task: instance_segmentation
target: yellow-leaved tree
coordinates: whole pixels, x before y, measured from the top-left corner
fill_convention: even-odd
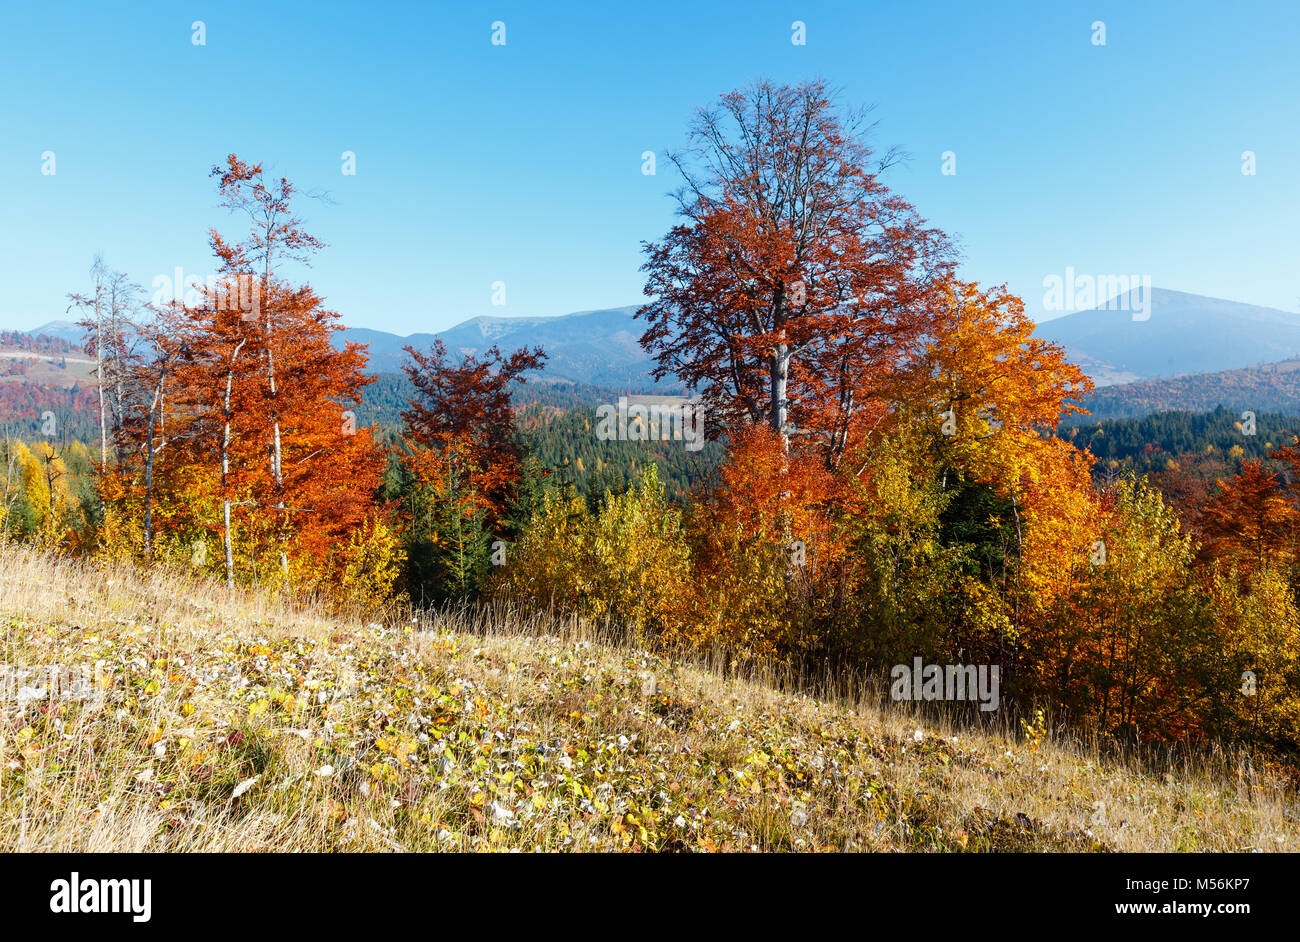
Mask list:
[[[492,590],[498,595],[576,614],[595,623],[606,623],[628,630],[637,641],[652,641],[675,632],[683,610],[683,599],[691,580],[690,557],[680,512],[667,501],[655,464],[649,463],[624,493],[607,492],[598,512],[592,513],[583,499],[572,493],[548,492],[514,547],[508,550],[506,563],[495,576]]]

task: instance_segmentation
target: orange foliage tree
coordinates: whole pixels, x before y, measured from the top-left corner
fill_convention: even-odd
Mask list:
[[[1244,574],[1276,563],[1287,567],[1295,560],[1297,527],[1300,522],[1300,513],[1276,474],[1265,470],[1261,460],[1244,462],[1239,473],[1227,482],[1218,481],[1219,491],[1205,503],[1198,522],[1204,539],[1203,557],[1235,563]],[[1300,458],[1290,449],[1283,449],[1274,455],[1300,462]]]
[[[837,479],[815,455],[803,451],[788,455],[779,435],[765,425],[749,425],[733,431],[718,484],[698,500],[692,524],[696,570],[690,617],[679,620],[672,641],[719,647],[741,658],[785,658],[793,651],[809,651],[824,643],[818,632],[829,600],[824,591],[837,575],[845,550],[837,526],[844,507]]]
[[[641,342],[656,358],[656,377],[672,374],[704,397],[714,435],[752,423],[766,423],[786,449],[792,435],[816,451],[827,466],[833,468],[860,429],[880,380],[918,351],[933,323],[927,302],[932,284],[952,267],[948,242],[938,230],[926,227],[910,205],[880,182],[893,154],[874,160],[861,115],[838,108],[828,87],[819,80],[788,87],[762,81],[722,97],[717,108],[700,110],[690,128],[688,149],[669,155],[686,182],[677,195],[681,220],[659,243],[646,244],[646,294],[654,299],[637,312],[649,324]]]
[[[228,585],[243,577],[330,591],[337,597],[373,601],[386,595],[394,577],[395,547],[376,497],[385,458],[368,428],[357,428],[354,410],[367,383],[365,347],[351,343],[335,348],[338,317],[308,285],[292,285],[278,275],[277,264],[286,260],[303,261],[322,244],[303,231],[290,206],[294,188],[287,180],[267,184],[260,164],[248,164],[233,155],[217,169],[224,206],[247,211],[252,224],[245,240],[232,242],[213,231],[209,237],[221,271],[193,307],[175,303],[156,310],[153,322],[140,327],[152,355],[135,365],[135,407],[117,448],[129,482],[112,494],[122,507],[143,517],[145,556],[153,555],[155,536],[166,539],[169,554],[223,573]],[[207,553],[215,536],[220,552]]]

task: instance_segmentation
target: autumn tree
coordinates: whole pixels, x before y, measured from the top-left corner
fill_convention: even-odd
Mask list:
[[[151,560],[153,555],[155,472],[167,443],[166,410],[169,387],[178,361],[190,352],[168,329],[171,319],[160,310],[156,319],[141,327],[141,334],[154,355],[135,364],[130,375],[130,384],[135,393],[122,422],[122,440],[120,447],[136,456],[143,470],[142,551],[146,560]]]
[[[247,359],[241,360],[250,343],[248,324],[235,312],[205,300],[204,305],[178,310],[173,332],[184,352],[175,368],[175,405],[177,423],[172,438],[177,464],[192,468],[187,485],[200,493],[213,494],[221,503],[221,521],[216,526],[221,535],[226,585],[234,586],[237,565],[235,528],[238,508],[258,506],[259,478],[263,478],[265,433],[259,383],[249,381]],[[192,524],[206,530],[212,524],[194,519]],[[201,512],[201,503],[190,504]]]
[[[268,579],[271,575],[262,562],[268,555],[277,561],[278,578],[303,583],[294,563],[314,573],[324,567],[339,539],[372,515],[384,458],[369,429],[357,426],[354,409],[360,404],[360,391],[373,379],[363,374],[365,355],[359,345],[333,346],[337,317],[308,286],[290,287],[273,281],[265,298],[277,308],[277,332],[268,336],[259,320],[245,320],[239,310],[225,310],[209,296],[206,304],[185,311],[174,335],[181,347],[173,378],[176,424],[171,436],[179,462],[196,468],[192,482],[218,497],[225,575],[229,584],[241,568]],[[265,368],[267,344],[276,348],[277,377],[274,392]],[[237,559],[237,544],[242,539],[244,556]]]
[[[1204,504],[1199,522],[1204,540],[1204,554],[1208,557],[1236,563],[1246,572],[1277,564],[1287,566],[1295,560],[1297,527],[1300,522],[1300,513],[1275,473],[1265,470],[1260,459],[1244,463],[1239,473],[1228,481],[1217,481],[1219,490]]]
[[[814,452],[801,450],[788,454],[780,436],[767,425],[745,425],[730,434],[727,457],[718,472],[718,481],[696,499],[690,527],[696,570],[689,617],[681,620],[672,641],[703,647],[718,647],[741,659],[787,660],[825,647],[824,631],[845,550],[841,532],[844,517],[854,509],[850,497]]]
[[[215,255],[220,261],[226,291],[214,299],[217,308],[238,307],[242,320],[258,326],[263,340],[256,355],[265,368],[266,384],[265,406],[270,433],[270,468],[281,527],[285,528],[284,473],[280,391],[277,381],[277,365],[293,354],[280,347],[292,345],[299,325],[292,322],[291,311],[276,302],[283,297],[295,305],[298,312],[309,310],[301,296],[272,283],[279,264],[292,261],[305,265],[325,244],[302,228],[302,219],[296,214],[292,203],[297,188],[286,178],[268,181],[260,163],[247,163],[231,153],[223,165],[214,165],[210,175],[218,179],[222,207],[245,215],[249,222],[249,233],[243,240],[231,243],[213,229],[209,237]],[[279,556],[284,574],[288,572],[287,556],[282,548]]]
[[[338,317],[308,285],[290,283],[277,269],[285,261],[303,262],[322,244],[304,231],[290,201],[296,190],[286,179],[268,184],[260,167],[231,155],[217,174],[223,205],[248,214],[250,233],[239,242],[209,233],[221,271],[199,291],[198,303],[160,305],[136,327],[147,353],[124,370],[123,418],[117,444],[124,476],[116,494],[115,536],[151,559],[163,543],[168,557],[178,556],[197,567],[222,571],[228,586],[245,579],[342,594],[354,602],[386,594],[397,561],[396,541],[376,500],[385,458],[370,429],[357,426],[355,412],[367,383],[365,347],[350,342],[337,347]],[[207,556],[208,539],[219,535],[221,552]]]
[[[1082,411],[1080,403],[1093,384],[1057,345],[1033,337],[1033,322],[1025,315],[1022,301],[1001,287],[987,289],[951,277],[933,293],[938,319],[922,357],[894,379],[895,420],[917,423],[928,431],[940,487],[988,491],[980,514],[1002,517],[1012,530],[1017,584],[1022,597],[1044,604],[1063,589],[1073,568],[1080,564],[1081,550],[1095,539],[1096,516],[1089,472],[1091,456],[1052,434],[1061,419]],[[1012,568],[1004,555],[1002,572]]]
[[[13,470],[13,512],[7,512],[6,521],[20,538],[34,536],[40,533],[54,502],[43,463],[40,457],[19,440],[9,440],[10,466]],[[10,480],[6,477],[7,497]]]
[[[491,589],[501,596],[622,628],[639,643],[673,642],[689,636],[681,629],[689,608],[685,598],[692,588],[690,552],[680,510],[667,501],[655,464],[648,464],[624,492],[607,492],[595,513],[572,489],[549,489],[543,496],[504,566],[498,569]]]
[[[1228,741],[1257,743],[1293,757],[1300,751],[1300,604],[1284,570],[1277,568],[1255,569],[1243,577],[1223,565],[1211,564],[1209,601],[1216,623],[1214,658],[1220,681],[1203,709],[1207,732]]]
[[[1042,702],[1050,702],[1077,721],[1108,733],[1120,733],[1130,740],[1176,740],[1198,730],[1203,706],[1223,684],[1225,674],[1217,666],[1219,648],[1214,624],[1191,570],[1195,547],[1176,514],[1146,482],[1124,477],[1106,492],[1099,541],[1103,551],[1091,554],[1085,570],[1057,602],[1051,631],[1035,630],[1024,639],[1030,658],[1018,682]]]
[[[1034,337],[1034,323],[1025,315],[1023,302],[1003,287],[982,289],[979,285],[950,277],[932,293],[938,318],[921,356],[897,379],[893,395],[914,419],[926,421],[949,447],[948,458],[962,463],[972,475],[1011,484],[1018,480],[1028,452],[1036,447],[1042,433],[1054,431],[1061,419],[1083,412],[1080,402],[1094,386],[1080,368],[1067,360],[1062,347]]]
[[[13,438],[7,426],[0,436],[0,442],[3,442],[5,474],[3,497],[0,501],[0,542],[7,540],[13,529],[13,516],[15,506],[23,495],[22,480],[23,475],[22,452],[27,451],[21,441]]]
[[[671,374],[702,395],[712,421],[711,435],[742,424],[767,423],[787,451],[791,435],[804,436],[828,467],[834,467],[862,425],[882,378],[918,352],[932,324],[928,299],[932,287],[952,266],[948,240],[880,181],[896,154],[874,157],[863,112],[841,109],[827,85],[819,80],[786,87],[764,80],[723,96],[716,107],[700,109],[690,127],[686,149],[668,155],[686,183],[675,195],[681,219],[660,242],[645,244],[648,302],[637,314],[649,323],[641,342],[656,358],[656,378]]]
[[[134,311],[128,322],[109,322],[98,333],[111,355],[104,360],[112,380],[108,399],[111,404],[108,448],[100,452],[108,455],[109,465],[99,467],[96,484],[101,502],[99,550],[115,557],[137,554],[149,561],[153,556],[154,514],[158,471],[164,464],[167,441],[166,413],[171,376],[181,349],[175,312],[180,310],[180,301],[161,306],[147,305]]]
[[[419,559],[426,559],[428,571],[417,574],[414,581],[440,586],[434,592],[462,595],[479,585],[485,574],[488,547],[508,517],[521,479],[521,453],[510,396],[512,384],[525,382],[524,373],[542,368],[546,356],[540,348],[518,350],[506,357],[496,346],[481,354],[454,359],[439,339],[425,353],[407,345],[408,360],[402,366],[416,391],[403,415],[407,427],[406,464],[413,486],[407,493],[414,526],[409,534],[415,544],[411,560],[419,569]]]

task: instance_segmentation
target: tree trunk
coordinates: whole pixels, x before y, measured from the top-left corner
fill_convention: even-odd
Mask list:
[[[107,458],[106,437],[106,420],[104,390],[103,359],[102,316],[99,298],[99,290],[97,286],[95,307],[96,319],[96,371],[98,392],[99,415],[101,438],[101,474],[106,471]]]
[[[229,463],[229,448],[231,437],[231,398],[233,382],[233,369],[236,358],[246,342],[246,338],[242,338],[231,354],[230,366],[227,372],[224,402],[224,426],[221,452],[224,530],[223,535],[227,588],[233,588],[234,578],[233,542],[231,531],[231,503],[228,489]]]
[[[150,407],[145,446],[144,543],[144,552],[146,560],[152,561],[152,496],[153,472],[156,452],[153,444],[155,424],[160,424],[160,413],[164,399],[163,393],[166,366],[160,366],[160,375]]]
[[[272,471],[277,493],[278,538],[281,542],[280,559],[282,573],[286,578],[288,574],[287,556],[283,544],[283,536],[285,525],[285,506],[283,498],[282,473],[282,452],[280,428],[278,420],[278,410],[276,376],[273,346],[273,327],[269,302],[264,313],[267,372],[272,405],[272,424],[273,432]],[[268,252],[263,279],[262,294],[263,298],[269,300],[269,267],[270,257]]]
[[[771,357],[770,378],[771,395],[772,399],[769,416],[770,424],[773,429],[781,438],[783,450],[788,451],[788,404],[787,399],[790,353],[788,344],[780,343],[775,347]]]

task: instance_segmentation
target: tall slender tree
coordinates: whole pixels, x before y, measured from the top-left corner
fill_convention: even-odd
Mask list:
[[[102,255],[96,255],[90,271],[93,287],[89,294],[69,294],[69,309],[78,308],[84,315],[78,323],[85,332],[84,350],[95,357],[100,436],[100,472],[106,473],[109,461],[109,443],[119,432],[127,406],[127,377],[136,358],[135,349],[138,332],[135,320],[140,310],[142,289],[124,273],[110,268]]]
[[[243,321],[259,324],[265,338],[259,355],[264,365],[268,387],[266,405],[269,411],[271,472],[277,496],[277,511],[285,515],[280,403],[277,382],[277,349],[280,345],[280,332],[286,329],[273,298],[283,295],[272,288],[272,279],[281,263],[289,260],[306,265],[325,244],[302,229],[302,219],[295,214],[292,203],[297,188],[286,178],[268,182],[261,163],[248,163],[230,153],[224,165],[214,165],[210,175],[217,178],[223,207],[247,215],[250,227],[249,236],[238,242],[228,242],[213,229],[209,238],[238,304]],[[288,558],[282,546],[279,556],[283,573],[288,574]],[[250,291],[244,289],[248,278],[257,278]]]

